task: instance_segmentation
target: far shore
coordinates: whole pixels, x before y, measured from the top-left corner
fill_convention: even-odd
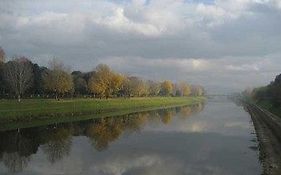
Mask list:
[[[8,124],[18,123],[22,122],[31,124],[35,122],[43,122],[43,123],[47,122],[52,121],[52,123],[57,122],[88,119],[92,118],[101,117],[120,115],[136,112],[172,107],[180,106],[191,105],[202,103],[205,99],[205,97],[141,97],[143,98],[137,97],[139,98],[134,98],[126,99],[122,98],[102,99],[63,99],[59,101],[52,99],[26,99],[19,103],[15,100],[0,100],[0,123],[7,125]]]

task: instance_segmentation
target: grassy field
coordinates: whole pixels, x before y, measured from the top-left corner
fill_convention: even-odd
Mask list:
[[[176,106],[185,105],[189,105],[197,103],[202,101],[206,98],[202,97],[148,97],[146,98],[134,98],[126,99],[122,98],[112,99],[71,99],[67,99],[59,101],[54,100],[50,99],[33,99],[23,100],[20,104],[15,100],[0,100],[0,123],[12,121],[31,121],[35,119],[51,119],[60,120],[60,118],[70,117],[74,117],[78,118],[83,115],[111,115],[115,114],[117,115],[126,113],[135,112],[146,110],[150,110],[160,108]]]

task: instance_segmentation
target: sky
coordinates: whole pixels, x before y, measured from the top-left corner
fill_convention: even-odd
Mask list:
[[[47,66],[49,61],[54,57],[59,59],[74,70],[89,71],[94,69],[98,64],[103,63],[107,64],[115,70],[127,74],[140,76],[146,79],[159,80],[170,79],[174,81],[186,81],[193,84],[201,84],[211,93],[224,93],[240,91],[246,88],[269,84],[281,71],[281,0],[47,0],[0,0],[0,45],[5,51],[8,59],[18,55],[24,55],[40,65]]]

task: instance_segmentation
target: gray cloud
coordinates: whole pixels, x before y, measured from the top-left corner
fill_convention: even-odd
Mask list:
[[[2,0],[0,4],[0,44],[4,49],[9,57],[18,54],[29,56],[34,61],[44,65],[54,56],[60,58],[75,69],[90,70],[98,64],[102,62],[110,64],[113,68],[123,72],[139,75],[149,78],[158,79],[170,78],[175,81],[181,79],[205,85],[212,91],[220,89],[226,91],[238,90],[251,86],[266,84],[280,70],[281,42],[281,35],[279,31],[281,27],[281,3],[277,0],[247,0],[243,1],[237,0],[216,0],[209,3],[188,1],[160,0],[147,1],[143,0],[121,1],[109,1],[99,0],[78,2],[74,0],[67,2],[63,0],[55,1],[34,1],[30,0],[16,1]]]

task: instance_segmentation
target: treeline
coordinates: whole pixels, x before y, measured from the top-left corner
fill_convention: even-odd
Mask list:
[[[62,97],[89,97],[102,98],[125,97],[135,97],[158,96],[200,96],[204,95],[204,91],[203,87],[199,86],[190,85],[186,82],[174,83],[170,80],[166,80],[162,82],[158,82],[150,80],[144,80],[138,77],[124,75],[114,71],[108,66],[104,64],[100,64],[92,71],[88,72],[74,71],[72,72],[60,62],[54,59],[49,63],[49,67],[43,67],[31,62],[29,59],[23,56],[17,56],[12,60],[5,62],[5,52],[0,47],[0,98],[18,98],[19,102],[22,97],[35,98],[35,97],[46,98],[54,98],[58,99]]]
[[[245,94],[252,97],[254,100],[259,101],[268,101],[275,107],[280,107],[281,105],[281,74],[277,76],[276,76],[275,80],[270,83],[269,85],[262,87],[256,88],[252,90],[247,90],[243,93]]]

